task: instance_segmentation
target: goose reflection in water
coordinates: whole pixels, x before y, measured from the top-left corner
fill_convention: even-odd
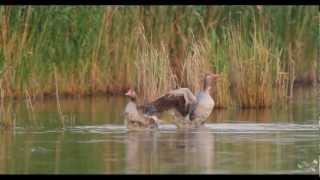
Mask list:
[[[126,161],[128,173],[178,173],[193,172],[210,173],[210,170],[214,169],[214,135],[209,133],[205,126],[194,131],[186,130],[179,130],[175,133],[156,131],[129,131],[127,135]],[[175,169],[171,169],[174,165]]]

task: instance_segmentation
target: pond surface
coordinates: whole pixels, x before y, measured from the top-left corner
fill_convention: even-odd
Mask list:
[[[168,120],[164,120],[157,131],[128,131],[124,125],[122,113],[127,100],[123,98],[108,98],[104,97],[60,100],[61,114],[57,109],[56,100],[36,101],[31,104],[26,101],[15,102],[6,105],[6,110],[2,112],[1,118],[11,118],[15,120],[16,129],[10,130],[0,130],[0,174],[15,174],[20,173],[51,174],[117,174],[121,173],[174,174],[200,173],[229,174],[272,174],[276,173],[297,174],[319,174],[320,146],[319,128],[320,110],[320,98],[318,89],[306,90],[295,90],[296,96],[290,105],[276,107],[265,110],[240,110],[232,107],[226,110],[214,110],[205,128],[185,131],[177,130]],[[61,113],[64,118],[62,122]]]

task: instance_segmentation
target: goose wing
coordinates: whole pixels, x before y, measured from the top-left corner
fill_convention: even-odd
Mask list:
[[[191,106],[196,103],[196,98],[191,91],[187,88],[178,88],[180,89],[173,90],[158,98],[150,103],[139,107],[145,110],[143,111],[147,114],[162,113],[160,112],[166,111],[170,109],[176,109],[182,116],[186,116],[189,112]]]

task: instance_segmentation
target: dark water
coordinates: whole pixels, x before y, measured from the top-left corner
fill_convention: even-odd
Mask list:
[[[251,174],[286,173],[319,174],[320,146],[319,128],[320,112],[320,98],[318,89],[309,90],[299,89],[295,92],[296,97],[290,105],[276,107],[266,110],[239,110],[232,108],[225,110],[214,110],[205,128],[185,131],[178,130],[165,119],[158,131],[145,131],[133,132],[125,129],[122,113],[127,100],[120,98],[107,98],[103,97],[77,100],[61,100],[62,112],[65,120],[62,122],[57,109],[56,101],[52,100],[40,102],[33,102],[32,107],[25,101],[6,104],[6,111],[2,111],[1,118],[13,118],[17,127],[13,130],[0,130],[0,173],[60,173],[106,174],[113,173],[149,173],[155,174],[168,173],[222,173]],[[64,122],[64,128],[60,127]]]

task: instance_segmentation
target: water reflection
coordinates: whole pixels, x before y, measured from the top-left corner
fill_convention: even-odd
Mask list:
[[[6,131],[0,130],[0,140],[1,144],[0,149],[0,174],[2,174],[6,173],[8,169],[8,165],[7,161],[9,153],[9,147],[11,143],[12,133],[10,131]]]
[[[274,132],[262,133],[246,133],[213,131],[211,127],[197,131],[185,131],[163,130],[157,131],[123,132],[119,130],[108,133],[101,133],[101,131],[87,131],[87,127],[83,130],[87,132],[71,131],[42,134],[32,133],[16,134],[15,138],[7,132],[1,136],[1,142],[5,142],[0,149],[0,160],[1,173],[117,173],[235,173],[317,173],[306,169],[299,169],[297,164],[304,162],[311,162],[317,158],[319,137],[319,132],[310,129],[306,132],[292,131],[285,132],[280,129]]]
[[[57,138],[56,142],[55,143],[54,158],[55,156],[54,161],[54,174],[59,174],[61,171],[60,167],[61,161],[61,151],[64,138],[64,133],[60,133]]]
[[[151,173],[156,172],[154,169],[158,168],[153,166],[157,164],[157,160],[158,160],[156,155],[157,155],[158,146],[157,137],[157,132],[151,131],[129,131],[127,135],[126,141],[127,145],[126,150],[126,159],[127,169],[128,173],[142,172],[147,173]]]
[[[209,134],[207,129],[204,128],[199,131],[195,132],[179,131],[176,133],[143,132],[128,132],[126,153],[127,157],[127,169],[129,173],[169,173],[167,172],[176,173],[197,173],[195,172],[207,173],[212,171],[214,162],[214,138],[212,134]]]

